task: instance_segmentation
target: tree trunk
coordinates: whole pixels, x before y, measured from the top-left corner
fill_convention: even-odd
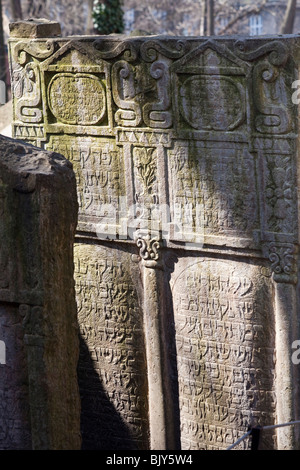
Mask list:
[[[201,17],[200,34],[202,36],[207,36],[214,35],[214,0],[202,0],[201,10],[202,9],[201,13],[202,19]]]
[[[205,36],[206,32],[206,0],[201,0],[201,17],[200,32],[200,36]]]
[[[297,0],[289,0],[288,3],[286,10],[285,16],[282,23],[280,33],[283,34],[292,34],[293,32],[294,21],[296,14],[296,8]]]
[[[207,35],[212,36],[210,35],[214,35],[214,0],[207,0]]]
[[[88,15],[87,28],[85,34],[89,35],[94,33],[93,20],[92,16],[93,6],[93,0],[88,0]]]
[[[13,21],[20,20],[22,20],[22,12],[20,0],[10,0],[11,9],[12,17]]]

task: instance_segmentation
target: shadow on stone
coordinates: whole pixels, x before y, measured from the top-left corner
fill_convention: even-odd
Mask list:
[[[78,376],[81,399],[81,422],[82,450],[138,450],[134,440],[130,434],[130,430],[112,403],[105,391],[100,377],[94,366],[90,353],[84,339],[80,336],[80,353],[78,367]]]

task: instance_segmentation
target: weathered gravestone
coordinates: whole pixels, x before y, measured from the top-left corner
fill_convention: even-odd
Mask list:
[[[80,449],[80,401],[76,371],[79,350],[73,269],[73,246],[77,217],[76,181],[71,165],[63,156],[36,148],[28,144],[0,136],[0,431],[0,450]]]
[[[297,170],[299,145],[298,108],[291,98],[298,91],[291,87],[298,76],[300,40],[297,36],[249,38],[181,38],[164,36],[140,37],[106,36],[58,38],[41,29],[26,34],[26,25],[14,26],[9,46],[14,102],[13,135],[47,149],[59,152],[72,161],[77,179],[79,214],[75,247],[75,268],[78,314],[82,341],[78,372],[81,395],[83,448],[114,449],[226,449],[252,426],[287,422],[299,416],[298,366],[291,361],[293,341],[299,339]],[[299,444],[297,426],[263,432],[262,447],[295,449]],[[240,443],[240,448],[249,448],[251,439]]]

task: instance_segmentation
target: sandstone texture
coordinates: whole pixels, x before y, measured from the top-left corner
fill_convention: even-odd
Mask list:
[[[81,444],[79,424],[80,405],[76,371],[79,351],[78,344],[78,329],[74,291],[73,243],[77,219],[77,203],[75,177],[70,163],[61,155],[34,147],[27,143],[0,136],[0,331],[0,339],[5,348],[5,359],[0,366],[0,448],[11,450],[31,449],[42,450],[79,449]]]
[[[148,449],[221,450],[227,448],[247,432],[249,427],[288,422],[299,418],[299,383],[297,366],[292,360],[292,344],[299,339],[298,260],[298,198],[299,136],[297,90],[300,45],[298,36],[249,38],[227,37],[105,36],[25,39],[15,31],[9,45],[13,95],[13,135],[48,150],[58,152],[72,162],[76,176],[79,213],[74,252],[77,308],[81,344],[78,370],[82,409],[81,424],[83,449]],[[261,447],[265,449],[295,449],[299,444],[297,426],[263,432]],[[249,449],[252,439],[246,439],[237,448]]]

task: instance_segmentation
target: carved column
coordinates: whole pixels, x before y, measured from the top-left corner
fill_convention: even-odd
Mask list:
[[[150,450],[164,450],[173,448],[172,417],[169,410],[168,403],[171,399],[168,382],[169,378],[167,371],[167,365],[164,335],[164,294],[163,289],[164,275],[161,251],[161,241],[158,235],[151,238],[151,233],[139,231],[137,235],[136,243],[140,250],[140,254],[143,273],[143,288],[144,296],[143,301],[144,323],[147,364],[149,414]]]
[[[274,243],[269,244],[269,258],[272,267],[275,292],[274,297],[274,302],[276,333],[276,382],[277,412],[277,424],[285,423],[299,419],[299,407],[298,402],[299,378],[298,366],[294,364],[291,359],[291,349],[293,341],[298,340],[297,295],[296,289],[297,283],[296,259],[297,251],[297,247],[289,243]],[[297,426],[286,426],[288,427],[277,428],[277,440],[278,450],[289,450],[299,448],[299,431]]]

